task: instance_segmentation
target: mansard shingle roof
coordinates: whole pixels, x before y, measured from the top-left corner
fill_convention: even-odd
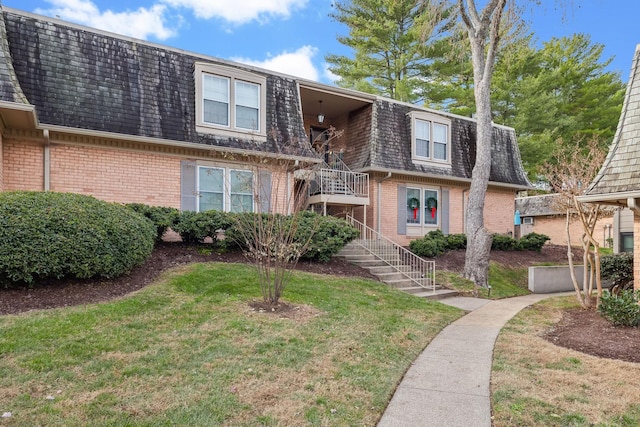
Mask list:
[[[603,199],[609,199],[617,193],[640,192],[640,45],[637,45],[632,65],[624,102],[616,133],[612,142],[606,159],[600,171],[591,184],[586,194],[589,201],[603,195]]]
[[[29,103],[34,105],[41,124],[192,143],[212,145],[237,149],[316,157],[309,149],[301,114],[296,80],[250,69],[252,73],[265,75],[267,84],[267,141],[259,144],[251,138],[237,138],[195,132],[195,97],[194,62],[220,63],[219,60],[156,45],[146,42],[64,23],[56,20],[13,10],[5,10],[3,14],[7,46],[12,58],[16,76]],[[0,98],[5,101],[18,96],[7,83],[12,81],[6,74],[11,62],[0,48]]]
[[[421,173],[448,176],[455,178],[470,179],[475,161],[476,133],[476,120],[430,111],[431,114],[439,115],[451,121],[451,169],[414,163],[412,159],[411,146],[411,119],[409,113],[418,109],[410,105],[383,99],[379,99],[374,105],[373,122],[373,142],[371,146],[371,154],[368,158],[368,164],[362,164],[361,168],[377,168]],[[493,125],[492,162],[490,177],[491,182],[508,184],[525,187],[532,187],[522,166],[514,129],[502,126]]]

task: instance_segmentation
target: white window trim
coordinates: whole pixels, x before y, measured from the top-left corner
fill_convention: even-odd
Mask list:
[[[522,225],[533,225],[534,223],[534,218],[532,217],[523,217],[521,221]]]
[[[200,204],[200,196],[201,192],[200,187],[200,171],[202,168],[223,170],[223,212],[230,212],[231,206],[231,183],[230,176],[232,171],[248,172],[252,173],[252,197],[253,201],[252,212],[256,212],[256,199],[255,195],[256,181],[256,173],[252,170],[239,168],[235,165],[203,164],[197,164],[196,181],[196,211],[201,213]]]
[[[419,224],[409,223],[407,220],[407,236],[423,236],[428,232],[433,230],[440,229],[442,223],[441,218],[441,211],[440,206],[442,195],[441,189],[437,187],[417,185],[413,184],[414,185],[407,185],[407,190],[414,189],[420,190],[420,216],[421,220]],[[426,224],[423,217],[424,213],[424,190],[429,191],[435,191],[437,195],[438,206],[436,216],[436,224]]]
[[[196,110],[196,131],[201,133],[216,134],[232,137],[241,137],[245,138],[248,136],[258,141],[266,141],[266,77],[230,67],[215,64],[203,63],[195,63],[194,71]],[[208,74],[229,79],[229,124],[227,126],[204,122],[203,118],[204,112],[203,83],[203,74]],[[259,119],[258,130],[250,130],[236,127],[236,120],[235,113],[236,109],[235,94],[236,80],[259,85]]]
[[[434,166],[447,167],[451,168],[451,153],[452,139],[451,120],[438,115],[419,111],[413,111],[410,113],[411,121],[411,141],[412,159],[414,163]],[[416,155],[416,121],[430,122],[429,158]],[[440,124],[447,127],[447,160],[435,159],[434,156],[435,149],[434,146],[434,140],[433,123]]]

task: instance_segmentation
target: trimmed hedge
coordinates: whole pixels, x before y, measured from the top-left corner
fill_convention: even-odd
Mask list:
[[[447,250],[454,250],[465,249],[467,245],[467,239],[465,234],[455,234],[445,235],[439,230],[433,230],[426,234],[424,237],[411,241],[409,245],[410,250],[417,255],[432,258],[442,255]],[[508,235],[494,234],[493,236],[491,249],[503,251],[524,250],[532,250],[540,252],[543,246],[550,238],[546,235],[535,233],[530,233],[517,240]]]
[[[431,258],[439,256],[443,254],[447,248],[447,236],[444,235],[441,230],[434,230],[429,232],[422,238],[411,241],[409,247],[411,251],[417,255]],[[466,245],[466,238],[465,243]]]
[[[218,230],[226,230],[236,223],[232,214],[213,210],[209,211],[201,212],[186,211],[181,213],[178,220],[172,228],[175,231],[181,236],[183,242],[190,244],[202,242],[208,237],[215,241],[217,240]]]
[[[13,282],[25,282],[30,284],[40,279],[69,277],[73,278],[116,277],[125,273],[146,260],[153,250],[156,231],[151,221],[122,205],[104,202],[89,196],[67,193],[37,192],[0,192],[0,282],[6,286]]]
[[[246,249],[242,242],[244,238],[237,228],[241,224],[257,224],[258,219],[262,218],[263,224],[268,225],[272,218],[272,214],[240,213],[230,213],[213,210],[201,212],[186,211],[182,212],[172,208],[154,207],[136,203],[125,205],[131,209],[140,213],[154,222],[156,229],[156,239],[161,240],[163,234],[169,228],[178,233],[185,244],[203,243],[207,238],[211,238],[214,244],[226,250],[233,250]],[[343,219],[329,216],[325,217],[310,211],[302,211],[297,217],[297,228],[294,240],[298,242],[305,242],[310,239],[307,251],[303,254],[302,258],[326,263],[348,243],[358,237],[358,231]],[[275,214],[284,219],[284,224],[290,224],[294,217]],[[224,240],[218,240],[220,230],[224,233]]]
[[[180,216],[180,211],[176,208],[152,206],[140,203],[132,203],[124,205],[127,207],[144,216],[148,219],[152,221],[156,228],[156,242],[160,242],[165,232],[170,228],[174,228]]]
[[[302,256],[302,258],[321,262],[327,262],[347,244],[359,236],[359,232],[346,221],[340,218],[329,216],[322,216],[310,211],[305,211],[300,214],[300,221],[296,235],[296,241],[306,241],[309,237],[308,233],[313,232],[308,249]]]

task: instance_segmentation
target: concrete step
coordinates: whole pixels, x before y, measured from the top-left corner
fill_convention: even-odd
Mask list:
[[[374,258],[372,259],[348,260],[348,261],[363,268],[376,267],[387,265],[383,262]]]
[[[431,291],[427,291],[415,293],[413,295],[424,298],[429,299],[438,300],[458,296],[459,294],[458,292],[453,290],[441,288],[436,290],[435,292]]]

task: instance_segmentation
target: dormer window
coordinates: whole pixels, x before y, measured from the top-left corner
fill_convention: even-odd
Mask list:
[[[449,120],[442,117],[431,114],[420,112],[411,112],[412,124],[412,157],[415,163],[433,163],[445,165],[450,165],[450,157],[451,139],[450,134],[451,124]]]
[[[266,139],[266,94],[266,78],[262,76],[229,67],[212,64],[196,63],[195,68],[196,96],[197,131],[204,133],[216,133],[234,137],[250,134],[254,138],[262,140]]]

